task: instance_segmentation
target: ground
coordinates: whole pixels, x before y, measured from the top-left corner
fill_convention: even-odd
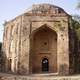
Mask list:
[[[8,74],[0,73],[0,80],[80,80],[80,75],[68,76],[53,76],[52,72],[51,74],[38,74],[26,75],[28,76],[24,75],[26,76],[18,75]]]

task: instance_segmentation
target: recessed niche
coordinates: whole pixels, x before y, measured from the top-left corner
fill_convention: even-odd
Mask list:
[[[47,42],[44,42],[44,45],[47,45]]]
[[[63,34],[61,34],[61,37],[63,37]]]
[[[55,38],[55,41],[57,41],[57,38]]]

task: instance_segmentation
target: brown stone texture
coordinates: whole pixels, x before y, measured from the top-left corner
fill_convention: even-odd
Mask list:
[[[48,59],[48,66],[49,70],[45,73],[56,73],[59,75],[65,75],[69,74],[69,32],[69,24],[68,24],[70,16],[62,9],[56,6],[48,4],[39,4],[37,5],[33,5],[32,9],[19,16],[12,20],[6,23],[5,26],[4,33],[3,48],[6,60],[5,71],[10,72],[22,74],[39,73],[44,73],[42,70],[42,61],[44,58]]]
[[[50,74],[35,74],[22,76],[21,75],[17,75],[5,74],[0,73],[0,80],[80,80],[80,75],[68,76],[53,76],[53,75],[49,73]]]

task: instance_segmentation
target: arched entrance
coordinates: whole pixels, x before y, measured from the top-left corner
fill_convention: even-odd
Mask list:
[[[48,72],[49,70],[49,62],[47,58],[43,58],[42,61],[42,72]]]
[[[30,42],[31,40],[30,45],[30,51],[31,49],[30,54],[30,68],[31,66],[30,70],[33,70],[30,72],[34,73],[38,73],[49,72],[53,73],[51,72],[56,73],[57,71],[57,33],[46,25],[44,25],[34,31],[32,33],[31,38]],[[46,55],[47,58],[45,58]]]

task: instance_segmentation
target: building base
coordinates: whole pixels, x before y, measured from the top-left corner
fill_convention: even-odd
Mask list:
[[[49,74],[35,74],[22,76],[20,75],[16,75],[10,74],[0,73],[0,80],[80,80],[80,75],[68,76],[56,76],[56,74],[51,74],[53,73]]]

